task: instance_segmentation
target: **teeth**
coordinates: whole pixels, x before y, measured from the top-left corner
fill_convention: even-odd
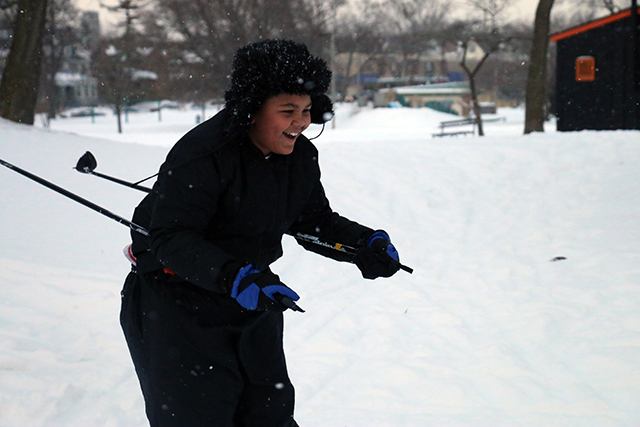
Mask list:
[[[284,132],[285,135],[292,138],[295,137],[296,137],[300,134],[298,133],[292,133]]]

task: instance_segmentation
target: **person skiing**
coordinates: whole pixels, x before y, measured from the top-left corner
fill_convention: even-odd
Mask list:
[[[294,389],[287,372],[283,344],[283,312],[288,308],[297,308],[298,295],[268,267],[283,254],[281,243],[283,235],[308,235],[358,248],[355,256],[303,240],[297,240],[306,249],[331,258],[355,263],[365,278],[390,277],[399,270],[399,255],[386,232],[370,228],[339,215],[331,209],[321,184],[317,149],[303,134],[311,122],[321,124],[332,118],[333,106],[326,94],[332,77],[325,61],[310,54],[306,46],[291,40],[279,39],[251,43],[237,50],[233,60],[229,86],[225,94],[225,108],[184,135],[169,152],[151,192],[135,209],[133,221],[149,229],[149,238],[134,232],[129,252],[133,266],[122,290],[121,323],[144,397],[146,413],[152,427],[289,427],[298,426],[294,419]]]

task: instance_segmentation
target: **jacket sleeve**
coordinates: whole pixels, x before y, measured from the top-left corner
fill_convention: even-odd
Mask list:
[[[297,233],[306,234],[317,237],[328,243],[347,245],[357,249],[363,246],[368,238],[374,231],[370,228],[341,216],[332,210],[320,180],[318,179],[305,209],[290,228],[288,234],[296,237]],[[338,261],[352,262],[353,255],[328,247],[297,239],[298,243],[307,250],[311,251]]]
[[[152,211],[150,226],[150,250],[157,260],[165,267],[173,271],[181,278],[194,284],[216,292],[223,293],[227,291],[223,272],[226,265],[233,263],[233,257],[204,238],[210,220],[216,211],[221,188],[219,176],[212,156],[207,156],[189,163],[188,167],[178,167],[172,170],[167,170],[160,174],[155,187],[157,193]]]

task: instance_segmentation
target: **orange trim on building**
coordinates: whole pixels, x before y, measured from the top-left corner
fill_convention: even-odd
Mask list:
[[[629,17],[631,14],[631,8],[626,10],[622,11],[615,14],[575,27],[553,35],[551,36],[550,40],[554,42],[573,36],[580,33],[585,32],[598,27]],[[640,6],[638,10],[640,14]]]

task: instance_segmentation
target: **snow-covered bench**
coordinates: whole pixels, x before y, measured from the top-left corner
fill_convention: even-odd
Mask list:
[[[433,137],[454,136],[462,135],[475,134],[476,120],[471,118],[469,119],[465,119],[445,121],[440,122],[439,127],[441,132],[432,134]],[[447,128],[454,127],[467,126],[469,125],[473,126],[471,130],[460,130],[446,131]]]

